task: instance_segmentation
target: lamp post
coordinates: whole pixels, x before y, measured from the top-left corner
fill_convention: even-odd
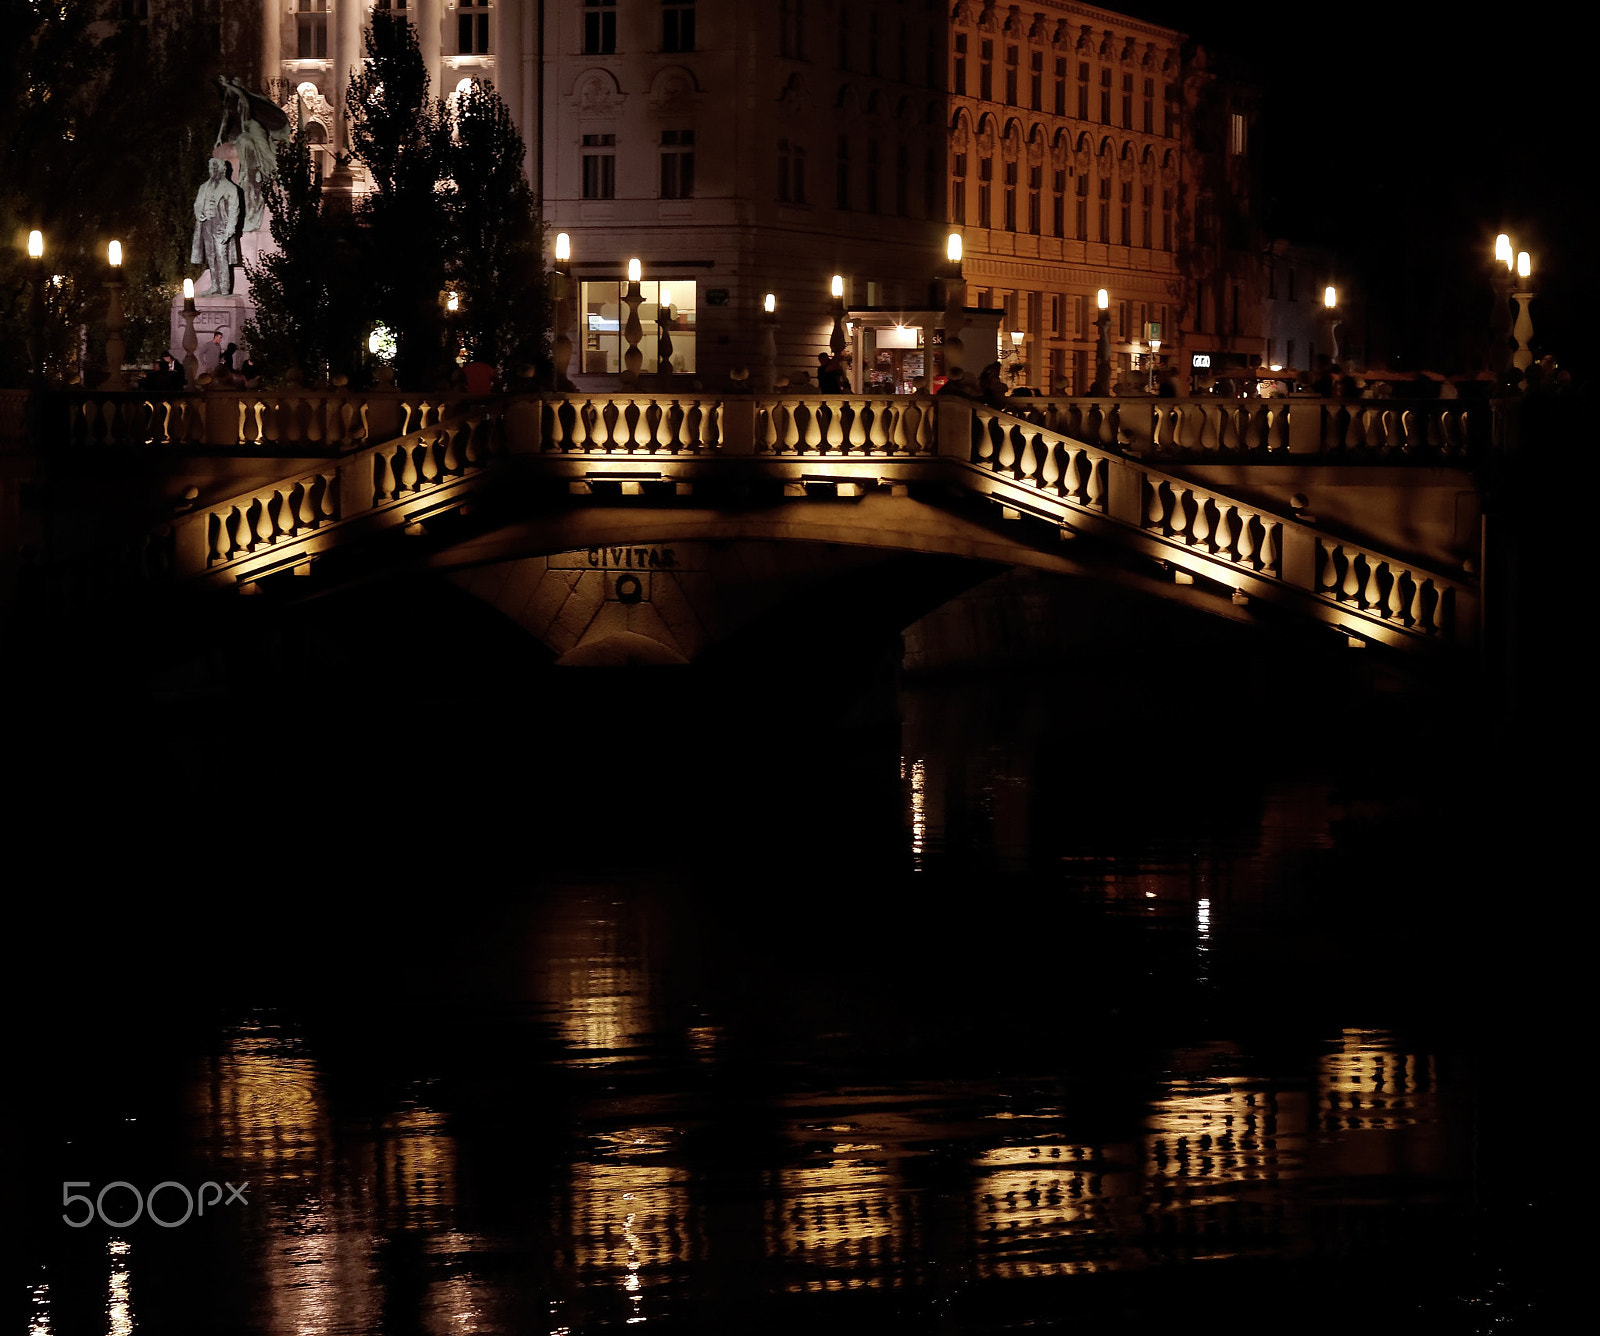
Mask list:
[[[1014,382],[1020,379],[1025,369],[1025,355],[1024,348],[1026,335],[1024,330],[1012,330],[1009,335],[1011,346],[1007,353],[1011,363],[1011,373]]]
[[[563,232],[557,235],[555,244],[554,293],[556,302],[555,319],[555,336],[552,349],[555,386],[562,391],[574,388],[568,374],[573,348],[573,341],[570,334],[573,312],[570,271],[571,246],[568,234]]]
[[[771,394],[776,388],[776,300],[774,292],[765,294],[763,305],[764,315],[761,327],[762,336],[758,371],[757,390]]]
[[[1098,316],[1096,320],[1098,335],[1096,354],[1096,377],[1090,393],[1095,396],[1106,396],[1110,394],[1111,374],[1109,295],[1107,289],[1098,289],[1097,294]]]
[[[1516,270],[1517,281],[1512,295],[1518,304],[1518,314],[1513,332],[1517,347],[1512,358],[1513,365],[1524,374],[1534,360],[1531,348],[1532,329],[1530,309],[1534,294],[1531,282],[1531,259],[1528,252],[1522,251],[1517,253]]]
[[[661,376],[669,376],[673,373],[672,360],[673,346],[670,333],[671,319],[671,307],[669,291],[665,281],[658,284],[657,323],[658,338],[657,359],[657,374]]]
[[[185,278],[183,282],[183,311],[184,329],[182,344],[184,351],[183,366],[187,388],[192,388],[196,385],[199,373],[199,365],[197,355],[197,338],[195,329],[196,307],[193,279]]]
[[[946,379],[956,379],[961,369],[964,351],[961,335],[965,322],[966,287],[962,269],[963,242],[960,232],[951,231],[947,237],[947,270],[943,324],[943,368]]]
[[[1150,357],[1150,364],[1147,387],[1151,393],[1155,393],[1159,388],[1157,377],[1158,369],[1159,349],[1162,341],[1158,338],[1151,338],[1150,343],[1151,350]]]
[[[623,356],[624,367],[620,377],[625,384],[632,386],[636,384],[642,367],[643,355],[638,346],[642,335],[642,329],[638,315],[638,308],[642,301],[640,283],[642,270],[640,261],[636,258],[631,258],[627,266],[628,288],[623,299],[629,310],[629,314],[623,330],[627,348]]]
[[[1332,363],[1337,365],[1340,361],[1339,333],[1342,324],[1338,317],[1337,306],[1338,300],[1336,286],[1328,285],[1324,290],[1323,303]]]
[[[104,285],[108,293],[106,356],[109,371],[102,388],[109,390],[125,390],[129,387],[122,368],[126,347],[123,337],[125,322],[122,298],[122,249],[119,240],[109,242],[108,255],[111,277]]]
[[[1511,321],[1510,301],[1515,262],[1511,239],[1506,233],[1497,235],[1494,254],[1495,262],[1492,271],[1492,284],[1494,295],[1490,325],[1490,369],[1494,374],[1497,385],[1503,381],[1510,362]]]
[[[29,324],[28,349],[31,375],[35,388],[42,387],[44,378],[44,331],[45,319],[43,289],[45,280],[43,254],[44,247],[42,231],[33,230],[29,233],[27,246],[32,287],[29,311]]]
[[[834,321],[829,343],[830,351],[837,358],[845,349],[847,338],[844,326],[845,311],[844,296],[844,283],[841,275],[835,273],[831,280],[830,288],[833,301],[833,317]]]

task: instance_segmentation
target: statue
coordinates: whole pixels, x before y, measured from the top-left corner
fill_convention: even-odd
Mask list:
[[[291,130],[287,114],[266,98],[251,92],[236,78],[218,76],[223,98],[223,114],[215,144],[234,143],[239,163],[237,182],[243,198],[242,231],[252,232],[261,228],[265,208],[264,183],[276,173],[276,144],[290,138]]]
[[[208,179],[198,190],[194,203],[195,227],[191,251],[191,263],[203,263],[210,268],[211,286],[202,295],[231,295],[233,290],[232,266],[240,262],[238,240],[241,211],[241,192],[229,176],[230,165],[217,157],[208,160]]]

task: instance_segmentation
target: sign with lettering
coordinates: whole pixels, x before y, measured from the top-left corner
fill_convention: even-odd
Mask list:
[[[1192,354],[1192,366],[1197,369],[1209,369],[1211,366],[1211,358],[1210,354],[1198,353]]]
[[[550,569],[645,570],[673,570],[681,567],[674,548],[662,546],[606,545],[551,555],[547,560]]]

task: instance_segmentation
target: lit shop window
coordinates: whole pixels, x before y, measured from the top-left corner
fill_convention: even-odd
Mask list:
[[[662,332],[670,338],[673,373],[693,373],[696,369],[696,284],[691,280],[641,281],[641,304],[637,310],[642,332],[639,344],[645,370],[654,371],[659,365]],[[624,280],[583,281],[584,336],[583,373],[587,375],[620,375],[627,346],[622,334],[629,312],[624,300],[629,286]]]

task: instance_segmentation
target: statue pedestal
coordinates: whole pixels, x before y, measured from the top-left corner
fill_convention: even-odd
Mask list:
[[[209,351],[213,334],[219,330],[223,333],[223,345],[234,343],[244,348],[243,329],[245,322],[254,318],[255,308],[249,297],[237,294],[226,296],[198,296],[194,299],[196,311],[194,325],[199,346],[197,350],[203,372],[214,370],[214,360]],[[184,302],[180,296],[172,303],[170,350],[179,364],[183,362]]]

